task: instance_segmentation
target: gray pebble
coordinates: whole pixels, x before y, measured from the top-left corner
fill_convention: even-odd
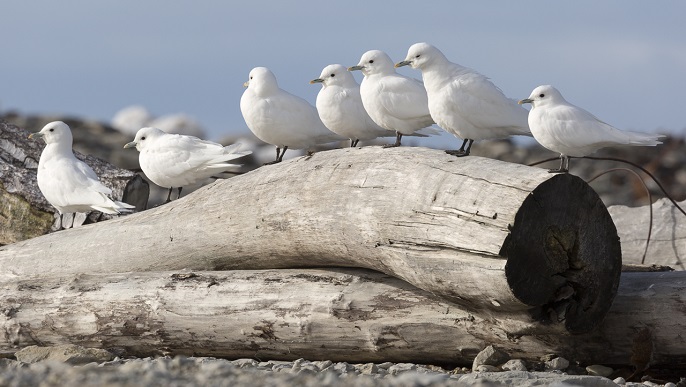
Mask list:
[[[388,370],[389,374],[394,375],[410,371],[413,371],[417,369],[417,365],[410,363],[398,363],[388,368]]]
[[[553,359],[545,362],[545,370],[548,371],[560,370],[564,370],[569,367],[569,361],[561,357],[557,357]]]
[[[526,364],[523,360],[519,359],[511,359],[501,366],[502,369],[508,371],[527,371]]]
[[[472,370],[476,370],[478,366],[482,365],[497,366],[502,365],[510,359],[510,356],[505,352],[492,345],[488,345],[485,349],[478,353],[473,362]]]
[[[484,364],[482,365],[477,366],[474,372],[497,372],[501,370],[498,366],[486,365]]]
[[[587,371],[589,375],[608,377],[609,376],[613,373],[613,369],[612,368],[601,365],[591,365],[586,367],[586,371]]]
[[[324,360],[326,361],[316,361],[311,364],[314,364],[319,370],[323,370],[329,367],[333,364],[333,362],[329,360]]]
[[[385,362],[383,363],[377,365],[377,366],[382,369],[386,369],[386,370],[394,364],[391,362]]]
[[[338,372],[339,373],[345,373],[354,369],[354,367],[344,362],[338,362],[333,365],[333,370]]]
[[[363,364],[358,367],[357,368],[360,373],[364,375],[370,375],[378,373],[379,368],[373,363],[365,363],[367,364]]]
[[[240,368],[253,367],[257,366],[258,362],[253,359],[245,358],[243,359],[238,359],[231,362],[234,365]]]

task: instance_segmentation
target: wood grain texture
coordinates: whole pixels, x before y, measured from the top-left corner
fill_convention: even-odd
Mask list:
[[[103,275],[73,275],[64,277],[1,282],[0,319],[0,352],[10,353],[28,345],[52,345],[70,343],[119,351],[123,356],[182,355],[291,360],[299,358],[354,362],[413,362],[470,365],[477,353],[487,345],[495,345],[507,351],[511,357],[534,361],[547,354],[554,354],[589,364],[629,365],[634,354],[635,341],[647,335],[651,344],[643,355],[656,367],[686,368],[686,347],[683,336],[686,329],[686,312],[683,307],[686,300],[686,272],[656,273],[624,273],[617,297],[605,320],[592,333],[576,335],[547,331],[545,326],[505,318],[483,318],[388,275],[361,269],[317,270],[284,269],[280,270],[246,270],[211,272],[156,272]]]
[[[329,151],[265,167],[238,177],[212,184],[168,205],[93,226],[82,227],[0,248],[0,265],[3,277],[152,271],[157,270],[211,270],[346,266],[368,268],[387,273],[478,313],[515,313],[546,322],[563,323],[568,331],[583,332],[598,323],[606,313],[618,285],[621,256],[614,226],[602,202],[588,185],[572,175],[551,175],[541,169],[476,157],[456,158],[432,149],[364,147]]]

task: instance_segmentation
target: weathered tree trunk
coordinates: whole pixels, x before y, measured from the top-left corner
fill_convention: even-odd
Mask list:
[[[29,140],[27,131],[0,120],[0,245],[8,244],[58,230],[64,226],[70,227],[74,224],[78,225],[87,221],[94,222],[113,217],[99,213],[87,219],[86,214],[77,215],[74,221],[74,215],[70,215],[67,224],[63,225],[55,208],[50,205],[41,193],[37,184],[36,171],[42,150],[45,145],[42,141]],[[139,211],[145,209],[149,191],[148,184],[138,175],[130,171],[118,168],[93,156],[86,156],[74,151],[75,156],[91,166],[104,184],[113,190],[113,195],[116,200],[122,200],[136,206]]]
[[[653,225],[651,238],[645,260],[645,264],[667,265],[679,270],[686,270],[686,218],[668,199],[664,198],[653,203]],[[608,210],[616,225],[621,242],[623,263],[641,263],[645,251],[650,215],[648,206],[632,208],[624,206],[611,206]],[[682,208],[686,208],[686,201],[679,203]]]
[[[390,274],[478,313],[512,313],[563,322],[569,332],[585,332],[596,326],[606,313],[617,290],[621,265],[620,248],[614,224],[596,193],[580,179],[569,174],[552,175],[540,169],[476,157],[457,159],[442,152],[423,148],[384,149],[369,147],[329,151],[263,168],[238,177],[212,184],[168,205],[93,226],[64,231],[0,248],[0,266],[5,274],[26,277],[39,274],[102,273],[179,269],[210,270],[345,266],[369,268]]]
[[[300,358],[355,362],[381,361],[468,364],[481,349],[490,344],[503,348],[513,357],[534,361],[547,354],[556,354],[571,359],[591,363],[629,365],[637,342],[643,341],[646,358],[661,367],[686,368],[686,348],[682,336],[686,329],[685,301],[686,272],[654,273],[624,273],[617,297],[607,317],[593,333],[580,335],[548,334],[539,325],[499,319],[484,319],[395,278],[376,272],[358,269],[333,270],[281,270],[213,272],[157,272],[104,275],[75,275],[59,279],[19,280],[0,284],[3,297],[0,304],[0,352],[11,352],[28,345],[78,344],[90,347],[117,348],[127,355],[141,356],[178,354],[235,358],[248,357],[289,360]]]

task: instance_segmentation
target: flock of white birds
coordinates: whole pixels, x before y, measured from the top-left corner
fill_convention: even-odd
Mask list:
[[[309,82],[323,85],[316,99],[316,108],[305,100],[281,89],[274,74],[264,66],[251,69],[240,103],[241,112],[249,128],[260,140],[276,146],[276,158],[271,164],[280,162],[287,149],[306,149],[316,145],[349,139],[353,148],[362,140],[395,136],[395,142],[384,147],[399,147],[403,136],[425,136],[438,133],[433,124],[463,140],[461,148],[445,152],[458,157],[468,156],[474,141],[520,135],[533,136],[543,147],[560,154],[561,167],[549,172],[568,172],[569,158],[588,155],[603,147],[618,145],[659,145],[661,135],[621,131],[600,120],[588,112],[566,101],[558,90],[548,85],[536,87],[528,98],[517,101],[509,98],[484,75],[449,61],[439,49],[427,43],[418,43],[411,46],[405,59],[395,64],[384,51],[372,50],[363,54],[358,64],[347,68],[338,64],[326,65],[319,77]],[[224,146],[192,136],[173,134],[151,127],[144,127],[137,132],[134,140],[123,147],[138,149],[141,169],[152,182],[169,190],[168,202],[175,187],[180,195],[183,186],[199,182],[237,165],[228,162],[252,153],[240,150],[240,145]],[[44,196],[60,213],[99,211],[114,214],[133,211],[131,205],[110,199],[111,190],[102,184],[93,170],[73,155],[71,130],[64,122],[54,121],[29,137],[42,137],[47,144],[41,155],[37,173],[38,185]],[[396,67],[408,66],[421,71],[423,82],[397,73]],[[365,78],[359,86],[350,71],[361,70]],[[533,105],[530,112],[518,105],[526,103]]]

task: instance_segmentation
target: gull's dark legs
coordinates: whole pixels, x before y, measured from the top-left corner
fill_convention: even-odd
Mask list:
[[[471,147],[474,141],[469,139],[464,139],[462,145],[459,150],[450,150],[444,151],[448,154],[453,155],[457,157],[461,157],[468,156],[470,153]],[[466,151],[465,148],[466,144],[467,146]]]
[[[560,158],[560,167],[557,169],[551,169],[547,171],[550,173],[568,173],[569,165],[569,156],[563,155],[561,153]]]
[[[288,148],[288,146],[284,146],[283,148],[283,152],[281,152],[281,148],[277,146],[276,149],[276,158],[274,161],[265,163],[264,165],[270,165],[275,164],[281,162],[285,153]]]
[[[173,188],[174,187],[170,187],[168,192],[168,196],[165,202],[165,204],[171,202],[171,195]]]
[[[277,158],[278,162],[281,162],[284,156],[286,151],[288,148],[288,146],[284,146],[280,156]]]
[[[182,188],[183,187],[178,187],[178,190],[177,199],[179,199],[181,194]]]
[[[351,147],[356,147],[359,141],[359,139],[353,140],[351,138]]]
[[[401,146],[401,139],[403,135],[403,134],[397,131],[396,132],[396,142],[393,144],[389,144],[383,145],[383,148],[388,148]]]

